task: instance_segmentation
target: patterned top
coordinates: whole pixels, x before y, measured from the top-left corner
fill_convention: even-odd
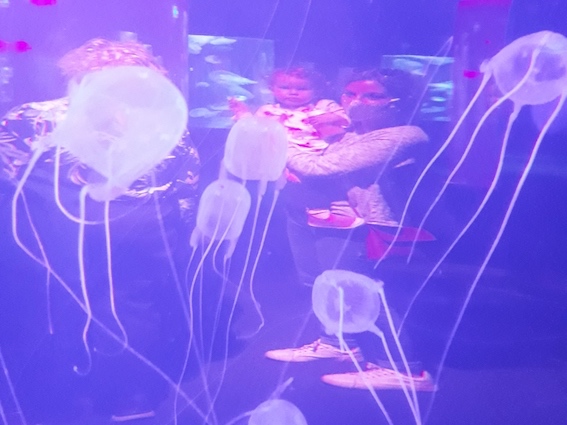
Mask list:
[[[69,103],[67,97],[55,100],[29,103],[15,108],[8,112],[0,122],[0,181],[16,185],[22,176],[34,152],[40,149],[46,149],[33,167],[46,167],[52,170],[55,161],[56,147],[47,136],[52,133],[58,123],[65,119]],[[178,198],[183,217],[191,217],[196,209],[197,192],[200,164],[198,153],[186,133],[173,150],[152,172],[136,180],[125,193],[117,199],[123,201],[129,199],[149,199],[154,192],[162,195],[175,193]],[[61,169],[60,184],[70,184],[80,188],[88,183],[87,177],[92,171],[71,154],[63,150],[60,157]]]
[[[327,113],[333,113],[350,122],[349,118],[341,106],[331,100],[320,100],[316,104],[312,104],[295,109],[287,109],[282,107],[278,104],[271,104],[265,105],[259,108],[256,113],[257,116],[264,116],[276,119],[287,129],[289,135],[288,140],[290,144],[307,150],[320,151],[328,147],[329,143],[325,140],[325,136],[319,133],[314,126],[304,121],[308,118]]]

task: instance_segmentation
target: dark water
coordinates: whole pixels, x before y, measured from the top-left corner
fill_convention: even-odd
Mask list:
[[[123,211],[111,223],[114,287],[117,321],[110,308],[104,226],[89,226],[83,248],[89,299],[95,319],[84,343],[82,334],[87,318],[79,276],[78,225],[65,218],[53,200],[53,184],[44,179],[29,192],[27,216],[20,203],[17,219],[24,244],[40,252],[33,225],[51,265],[67,287],[26,255],[13,239],[11,202],[15,187],[2,180],[0,199],[0,424],[112,424],[111,416],[153,412],[155,417],[124,422],[135,424],[244,424],[249,417],[240,417],[271,397],[289,377],[294,380],[277,396],[296,404],[310,425],[365,425],[389,423],[368,390],[338,388],[321,382],[322,375],[355,371],[351,362],[324,360],[302,363],[277,362],[264,357],[266,350],[300,346],[319,338],[320,324],[312,312],[311,289],[293,259],[293,242],[316,273],[315,252],[326,269],[342,263],[382,281],[389,305],[399,319],[407,315],[401,335],[403,347],[438,384],[437,392],[418,392],[419,421],[414,416],[402,390],[376,390],[392,424],[565,424],[567,416],[567,301],[566,234],[567,162],[565,113],[561,111],[542,143],[502,232],[502,225],[542,127],[556,104],[521,110],[511,129],[499,179],[487,205],[422,288],[422,284],[477,209],[494,180],[512,102],[506,102],[486,121],[463,165],[424,224],[437,240],[419,245],[409,264],[404,257],[389,259],[376,268],[363,256],[366,226],[352,232],[345,252],[340,252],[346,230],[323,232],[322,243],[313,247],[305,233],[294,233],[288,221],[289,187],[284,189],[270,214],[275,185],[269,184],[254,221],[259,189],[255,181],[247,184],[253,203],[230,263],[223,263],[224,244],[217,253],[205,243],[192,254],[189,242],[192,229],[181,225],[174,208],[166,200],[157,211],[153,200]],[[54,64],[63,53],[96,36],[115,39],[129,31],[161,58],[170,78],[188,97],[191,136],[201,158],[199,191],[217,178],[231,119],[224,98],[238,94],[259,105],[269,100],[265,71],[295,63],[310,63],[330,80],[327,96],[338,101],[345,75],[353,68],[396,67],[429,79],[411,122],[424,128],[431,141],[417,164],[422,170],[444,143],[482,81],[481,65],[518,37],[545,30],[567,35],[565,1],[451,0],[313,0],[111,1],[63,0],[42,6],[26,1],[0,1],[0,37],[9,47],[0,47],[0,112],[25,102],[51,99],[65,94],[65,84]],[[413,225],[417,225],[464,151],[477,124],[500,92],[488,87],[449,146],[425,177],[411,206]],[[394,180],[400,193],[408,193],[418,177]],[[377,351],[380,341],[373,336],[361,342],[370,354]],[[14,41],[28,41],[32,50],[16,53]],[[191,45],[188,35],[212,36]],[[245,284],[234,305],[239,281]],[[261,234],[271,218],[263,246]],[[265,323],[259,331],[259,307]],[[253,271],[254,301],[249,287]],[[543,75],[561,76],[561,69]],[[120,323],[129,339],[125,345]]]

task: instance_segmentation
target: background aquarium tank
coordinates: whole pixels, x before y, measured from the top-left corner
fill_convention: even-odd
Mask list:
[[[544,0],[0,0],[0,424],[14,425],[196,425],[447,425],[564,425],[567,417],[567,270],[566,266],[567,128],[567,2]]]

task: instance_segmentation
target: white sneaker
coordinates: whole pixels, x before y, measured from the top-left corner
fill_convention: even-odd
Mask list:
[[[402,389],[404,384],[409,390],[411,387],[412,380],[416,391],[430,391],[428,392],[438,391],[430,374],[425,371],[420,375],[416,375],[408,376],[390,369],[380,367],[371,363],[367,363],[367,370],[361,372],[354,372],[338,374],[331,374],[322,376],[322,381],[328,384],[344,388],[367,389],[369,386],[375,389]]]
[[[265,357],[275,360],[287,362],[306,362],[324,359],[333,359],[343,361],[351,359],[348,352],[322,342],[319,339],[314,342],[298,348],[293,348],[270,350],[265,353]],[[350,350],[357,361],[362,361],[362,356],[360,348],[356,347]]]

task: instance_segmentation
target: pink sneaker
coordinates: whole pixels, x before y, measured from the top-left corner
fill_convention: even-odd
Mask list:
[[[265,356],[273,360],[288,362],[308,362],[312,361],[330,359],[342,361],[350,361],[351,359],[350,355],[347,351],[343,351],[331,345],[322,342],[319,339],[311,343],[297,348],[290,348],[271,350],[265,353]],[[362,354],[359,347],[354,347],[351,351],[352,354],[357,361],[362,361]]]
[[[437,391],[437,389],[430,374],[425,371],[420,375],[416,375],[408,376],[390,369],[380,367],[371,363],[367,363],[367,369],[361,373],[357,372],[353,372],[337,374],[331,374],[322,376],[322,381],[331,385],[345,388],[362,389],[367,389],[371,387],[375,389],[393,389],[398,390],[404,387],[410,389],[413,382],[416,391],[432,392]]]
[[[352,210],[352,214],[346,214],[342,212],[338,213],[323,209],[306,210],[308,216],[307,221],[308,225],[312,227],[345,229],[352,229],[360,226],[365,223],[363,219],[359,217]]]

